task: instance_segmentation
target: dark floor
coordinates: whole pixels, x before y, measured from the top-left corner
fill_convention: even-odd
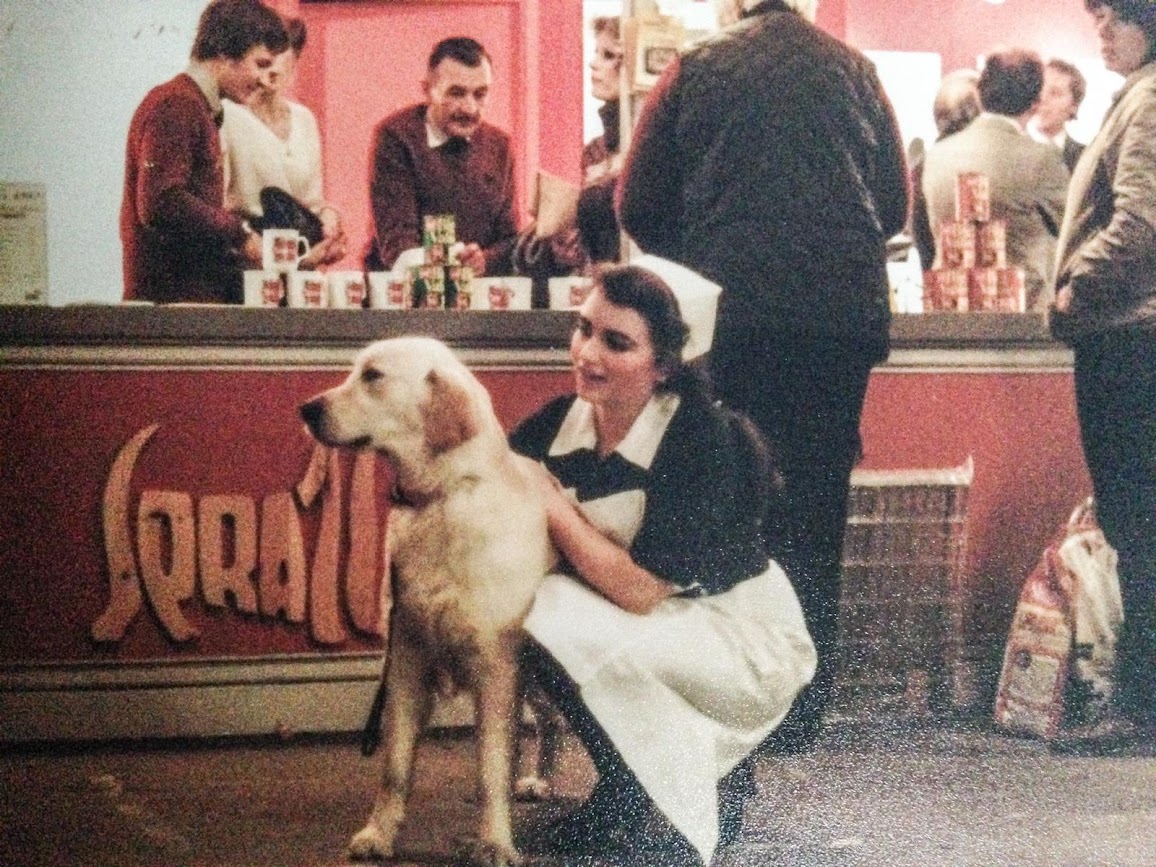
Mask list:
[[[713,867],[780,865],[787,867],[1004,867],[1151,867],[1156,864],[1156,758],[1078,758],[1053,756],[1038,742],[1004,737],[975,724],[888,722],[882,726],[846,721],[832,725],[817,750],[805,756],[761,758],[757,773],[759,794],[747,811],[742,843],[717,855]],[[22,749],[0,752],[0,865],[207,867],[332,867],[345,864],[343,846],[368,813],[379,760],[362,758],[352,739],[307,740]],[[442,734],[425,741],[420,751],[411,819],[402,836],[403,864],[450,863],[454,839],[471,831],[472,743],[463,736]],[[572,743],[563,761],[562,795],[578,799],[592,780],[588,762]],[[515,823],[523,826],[553,806],[518,805]]]

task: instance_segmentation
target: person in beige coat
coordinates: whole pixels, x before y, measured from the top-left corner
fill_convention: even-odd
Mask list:
[[[956,177],[963,172],[978,172],[988,176],[991,199],[991,217],[1006,221],[1008,266],[1024,268],[1027,310],[1045,311],[1052,297],[1051,287],[1057,234],[1062,220],[1069,176],[1057,149],[1034,141],[1026,132],[1026,124],[1035,112],[1043,82],[1043,65],[1037,53],[1012,48],[990,54],[978,84],[983,113],[961,131],[933,145],[926,156],[922,182],[931,227],[935,232],[944,221],[954,220]]]
[[[1084,0],[1094,17],[1106,67],[1126,77],[1101,128],[1076,164],[1059,244],[1056,300],[1049,319],[1053,335],[1073,348],[1076,404],[1084,453],[1095,496],[1097,517],[1107,539],[1118,553],[1118,573],[1125,617],[1116,645],[1115,693],[1104,718],[1068,733],[1052,747],[1075,752],[1149,755],[1156,740],[1156,183],[1156,4],[1146,0]]]

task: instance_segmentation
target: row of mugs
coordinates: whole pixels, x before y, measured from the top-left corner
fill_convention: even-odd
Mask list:
[[[376,309],[404,309],[410,306],[404,282],[391,272],[329,271],[282,271],[267,269],[244,271],[244,305],[258,307],[333,308],[338,309],[368,307]],[[531,306],[531,280],[527,277],[476,277],[471,280],[469,308],[481,310],[528,310]],[[580,305],[590,290],[591,282],[589,277],[568,276],[549,279],[550,309],[571,309]]]
[[[322,272],[318,271],[294,271],[286,273],[275,270],[245,270],[243,278],[243,302],[246,306],[263,307],[273,307],[284,306],[306,308],[355,308],[364,306],[366,295],[365,275],[361,272],[349,271]]]

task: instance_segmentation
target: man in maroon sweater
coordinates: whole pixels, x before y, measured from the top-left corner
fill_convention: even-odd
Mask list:
[[[261,255],[260,237],[224,208],[222,157],[218,130],[222,95],[242,103],[271,66],[275,55],[289,47],[286,32],[278,13],[256,0],[215,0],[202,12],[188,70],[149,92],[135,113],[128,132],[124,191],[120,219],[124,267],[124,298],[166,302],[240,302],[241,295],[240,269],[259,266]]]
[[[453,37],[440,42],[432,51],[423,87],[428,101],[405,108],[381,121],[375,133],[370,194],[376,233],[365,256],[368,270],[390,270],[401,252],[422,244],[422,220],[425,215],[454,214],[458,240],[467,243],[459,261],[472,267],[476,274],[510,274],[511,256],[517,233],[514,215],[513,163],[508,134],[481,120],[492,81],[491,62],[482,45],[469,37]]]

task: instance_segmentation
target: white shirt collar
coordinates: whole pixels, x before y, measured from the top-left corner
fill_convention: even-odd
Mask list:
[[[627,434],[613,451],[631,463],[643,469],[649,469],[665,432],[680,403],[680,398],[677,394],[666,392],[653,395],[635,420]],[[597,445],[593,406],[582,398],[577,398],[570,408],[549,450],[550,456],[561,456],[580,449],[596,450]]]
[[[425,123],[427,142],[430,149],[435,149],[446,143],[450,137],[440,129],[435,126],[427,119]]]
[[[218,84],[215,78],[204,64],[191,61],[186,71],[207,99],[212,113],[217,116],[222,110],[222,103]]]
[[[1066,128],[1062,129],[1056,136],[1048,136],[1036,123],[1034,120],[1028,123],[1027,131],[1030,137],[1041,143],[1054,145],[1058,149],[1063,150],[1068,137]]]

